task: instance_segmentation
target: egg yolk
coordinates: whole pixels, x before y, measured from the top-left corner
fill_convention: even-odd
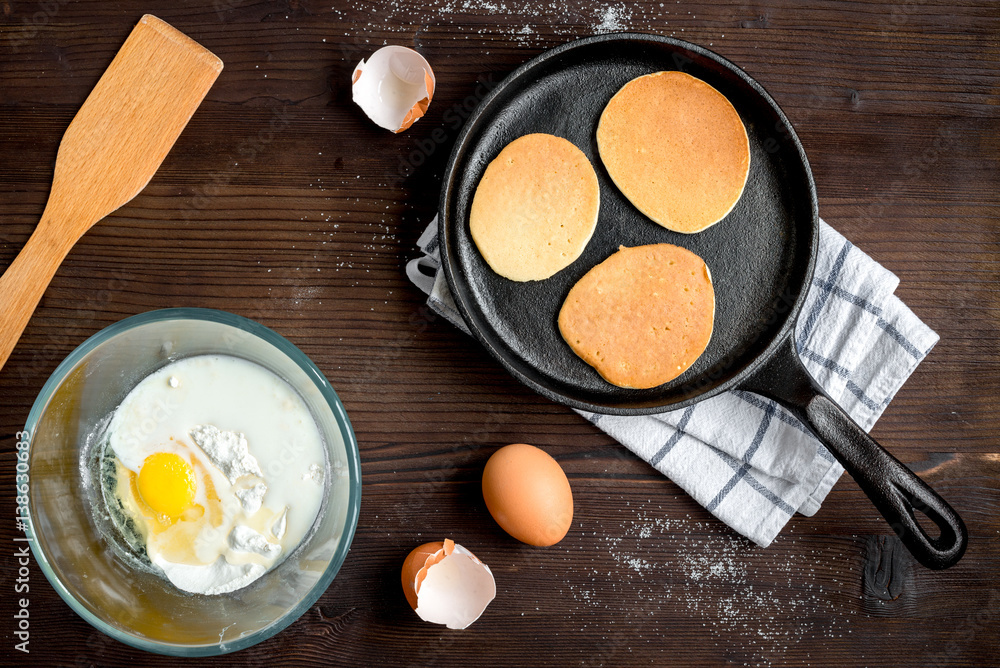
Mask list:
[[[152,454],[145,459],[138,476],[138,491],[144,502],[154,511],[171,518],[177,518],[193,504],[196,488],[196,480],[192,466],[180,456],[174,453],[161,452]]]

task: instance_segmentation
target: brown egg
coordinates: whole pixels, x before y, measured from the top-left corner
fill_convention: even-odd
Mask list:
[[[500,526],[514,538],[530,545],[549,546],[559,542],[567,533],[572,523],[573,513],[573,499],[568,479],[560,466],[550,455],[538,448],[527,444],[512,444],[502,448],[492,455],[485,466],[482,483],[483,495],[489,511]]]

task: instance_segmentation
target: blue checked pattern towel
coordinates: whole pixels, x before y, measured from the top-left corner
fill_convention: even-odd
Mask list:
[[[578,411],[587,419],[672,480],[728,526],[762,546],[768,546],[795,512],[813,516],[843,471],[840,463],[794,418],[776,403],[745,391],[731,391],[680,410],[652,416],[611,416]],[[939,339],[894,293],[899,279],[822,221],[815,277],[797,324],[796,345],[809,372],[861,427],[869,431],[906,379]],[[468,334],[468,330],[454,304],[439,262],[435,219],[417,242],[424,255],[410,262],[406,273],[428,296],[428,306]]]

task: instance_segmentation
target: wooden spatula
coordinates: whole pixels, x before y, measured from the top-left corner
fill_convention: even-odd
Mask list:
[[[138,23],[69,126],[59,146],[50,196],[39,224],[25,246],[0,279],[0,368],[5,363],[58,267],[75,243],[91,226],[135,197],[148,183],[222,70],[222,61],[200,45],[155,16],[145,15]]]

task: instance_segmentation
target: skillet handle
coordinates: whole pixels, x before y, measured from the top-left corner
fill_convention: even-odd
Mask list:
[[[849,417],[815,382],[800,361],[793,341],[790,337],[769,361],[742,384],[742,388],[775,400],[787,408],[807,426],[830,450],[868,496],[903,543],[920,563],[931,569],[945,569],[957,563],[966,550],[968,535],[963,521],[950,505],[922,480],[883,448]],[[923,512],[942,532],[937,538],[931,538],[916,519],[915,511]]]

